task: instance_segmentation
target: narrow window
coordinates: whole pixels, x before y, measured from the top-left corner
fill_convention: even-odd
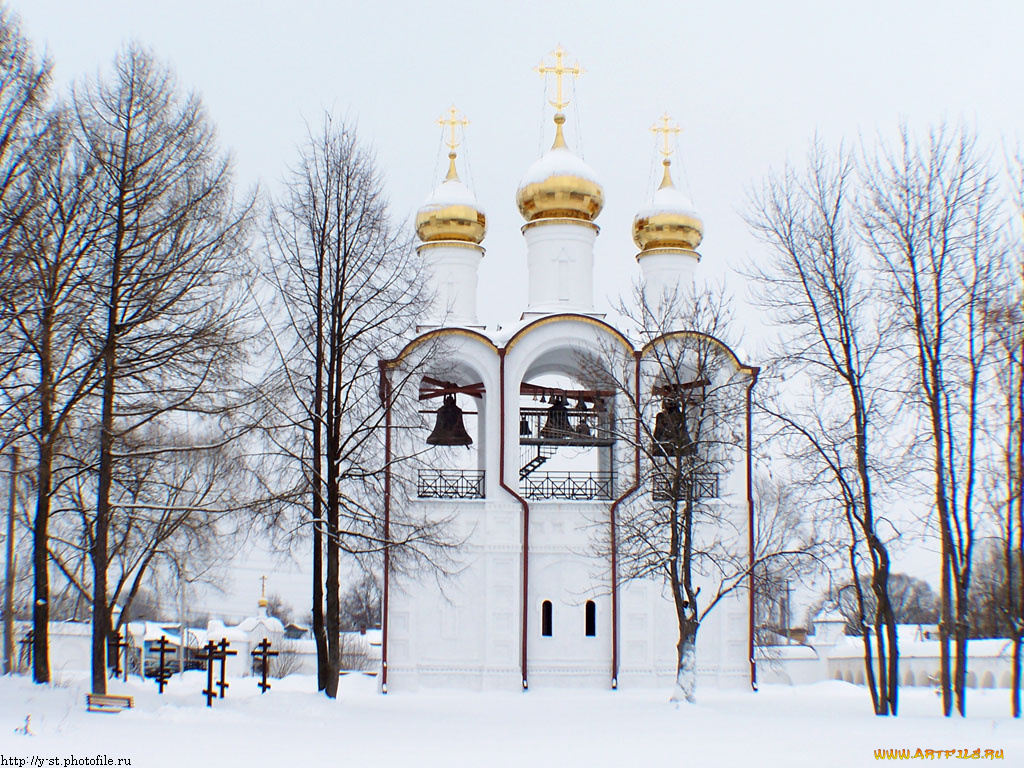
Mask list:
[[[588,637],[596,637],[596,605],[594,601],[587,601],[585,607],[585,635]]]
[[[552,637],[552,605],[551,601],[544,601],[542,605],[542,636],[548,637]]]

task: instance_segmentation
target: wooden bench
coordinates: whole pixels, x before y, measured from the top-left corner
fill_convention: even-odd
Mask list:
[[[118,695],[105,695],[88,693],[86,697],[87,703],[87,711],[92,712],[119,713],[124,710],[133,708],[134,702],[133,697]]]

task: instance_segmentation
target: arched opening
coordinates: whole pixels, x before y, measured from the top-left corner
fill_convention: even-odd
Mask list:
[[[844,681],[848,683],[853,684],[854,680],[852,672],[849,670],[845,670],[843,677]]]
[[[519,477],[521,494],[529,499],[605,500],[614,498],[612,463],[615,440],[614,406],[615,388],[609,382],[602,383],[600,363],[589,363],[578,350],[555,348],[544,353],[531,363],[520,384],[518,431],[520,447]]]
[[[475,373],[464,366],[453,365],[443,371],[423,376],[419,386],[418,398],[423,426],[429,431],[423,439],[428,449],[424,454],[417,478],[417,498],[467,499],[483,498],[485,494],[484,452],[483,447],[485,442],[483,413],[486,393],[484,386]]]
[[[737,368],[731,352],[714,339],[698,334],[666,337],[647,346],[642,366],[642,391],[646,392],[643,418],[645,451],[649,459],[652,500],[689,503],[719,497],[719,476],[736,462],[735,447],[742,442],[742,406],[750,379]]]
[[[1000,687],[1008,689],[1011,688],[1013,681],[1013,675],[1011,671],[1005,671],[1000,678]]]
[[[908,670],[905,676],[904,683],[905,687],[914,687],[915,683],[914,675],[912,670]]]
[[[585,637],[596,637],[597,632],[596,625],[596,605],[594,601],[588,600],[585,606]]]
[[[553,628],[552,623],[553,615],[552,602],[546,599],[542,604],[541,633],[543,637],[551,637],[553,634]]]
[[[966,683],[967,687],[972,688],[978,688],[978,678],[976,673],[972,671],[969,671],[966,677]]]
[[[865,685],[865,678],[863,670],[858,669],[854,679],[856,685]]]
[[[995,688],[995,679],[994,675],[992,671],[986,671],[983,675],[981,681],[981,687],[986,689],[990,689]]]
[[[843,676],[841,670],[837,669],[834,674],[834,679],[837,681],[841,681],[843,680]]]

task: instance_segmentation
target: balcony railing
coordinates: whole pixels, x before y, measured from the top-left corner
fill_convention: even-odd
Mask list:
[[[472,498],[484,498],[484,471],[440,469],[421,469],[418,473],[417,496],[421,498],[463,499]]]
[[[692,475],[684,475],[680,478],[679,499],[684,501],[688,496],[688,484],[692,482],[693,486],[693,499],[698,500],[718,497],[718,474],[710,472],[699,472]],[[657,474],[653,476],[652,498],[656,501],[672,501],[673,476],[664,474]]]
[[[520,445],[567,445],[583,447],[611,446],[614,442],[614,436],[610,430],[607,413],[592,410],[580,411],[576,409],[567,409],[566,423],[559,428],[553,428],[549,423],[549,408],[522,407],[520,411]]]
[[[612,473],[594,472],[549,472],[547,473],[535,473],[521,479],[521,491],[526,498],[540,499],[589,500],[612,499]]]

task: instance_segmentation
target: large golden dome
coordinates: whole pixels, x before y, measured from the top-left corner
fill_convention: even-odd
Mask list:
[[[529,168],[519,186],[516,199],[520,213],[529,222],[550,219],[572,219],[592,222],[599,214],[603,206],[603,189],[596,179],[596,174],[585,162],[570,151],[565,142],[562,128],[566,116],[560,112],[555,115],[556,135],[552,148]]]
[[[486,232],[486,217],[472,192],[460,180],[456,172],[455,161],[456,154],[453,150],[449,155],[449,170],[446,178],[427,199],[416,214],[416,233],[422,242],[457,241],[479,244],[483,239]]]
[[[641,254],[658,249],[678,249],[695,251],[702,241],[703,233],[703,223],[689,198],[674,186],[669,169],[671,160],[663,160],[664,174],[661,185],[652,198],[650,204],[635,215],[632,229],[634,242],[641,250]]]

